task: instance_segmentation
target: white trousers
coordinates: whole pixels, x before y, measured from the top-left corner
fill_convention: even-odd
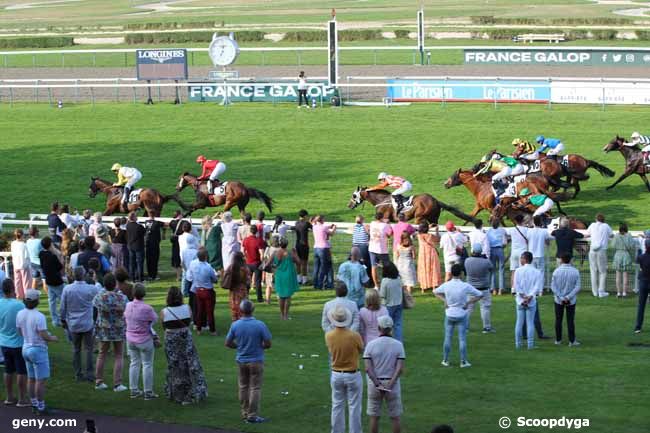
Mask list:
[[[131,178],[127,181],[126,186],[128,188],[133,188],[134,185],[142,178],[142,174],[138,171],[136,170]]]
[[[547,156],[559,155],[562,152],[564,151],[564,145],[561,141],[555,148],[548,149]]]
[[[392,194],[393,195],[401,195],[411,190],[412,189],[412,185],[409,181],[405,181],[400,188],[396,189]]]
[[[497,180],[499,180],[511,176],[515,176],[525,173],[525,168],[522,164],[518,164],[514,167],[507,166],[497,173],[493,175],[492,180],[493,184]]]
[[[226,165],[222,162],[217,163],[217,164],[212,172],[209,177],[209,180],[213,181],[219,178],[219,176],[225,172],[226,170]]]
[[[543,215],[547,212],[552,208],[554,204],[553,200],[547,197],[543,204],[537,208],[533,214],[533,217],[541,215]]]
[[[648,145],[644,147],[642,149],[643,152],[650,152],[650,145]]]
[[[347,401],[349,416],[349,433],[362,433],[362,424],[361,420],[362,410],[363,384],[363,380],[360,372],[352,373],[340,373],[332,371],[330,381],[332,393],[331,426],[331,433],[345,433],[346,429],[345,412],[345,406]]]
[[[607,252],[606,247],[598,251],[589,251],[589,260],[591,279],[592,294],[595,296],[603,295],[606,291],[607,265]]]

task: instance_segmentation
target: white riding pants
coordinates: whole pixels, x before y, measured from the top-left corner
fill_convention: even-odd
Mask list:
[[[405,181],[400,188],[396,189],[392,194],[393,195],[402,195],[412,189],[412,185],[409,181]]]
[[[134,185],[142,178],[142,174],[139,171],[135,170],[134,169],[134,173],[132,177],[127,181],[126,186],[128,188],[133,188]]]
[[[561,141],[556,147],[548,150],[547,155],[548,156],[558,155],[562,152],[564,151],[564,145]]]
[[[537,208],[533,214],[533,217],[541,215],[543,215],[547,212],[551,210],[554,204],[553,200],[547,197],[543,204]]]
[[[213,181],[219,178],[219,176],[225,172],[226,170],[226,165],[222,162],[217,163],[217,164],[212,172],[209,177],[209,180]]]

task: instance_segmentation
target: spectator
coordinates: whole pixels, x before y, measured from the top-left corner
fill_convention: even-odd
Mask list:
[[[115,270],[114,274],[117,284],[116,286],[117,290],[126,296],[129,302],[134,299],[133,290],[133,284],[128,281],[128,271],[123,267],[119,267]]]
[[[32,410],[39,415],[50,415],[51,411],[45,405],[46,382],[50,375],[50,366],[48,352],[48,343],[58,341],[57,337],[48,332],[45,316],[37,310],[40,294],[39,290],[29,289],[25,295],[25,308],[17,313],[16,320],[16,327],[23,338],[22,355],[25,361],[28,380],[27,386],[31,402]]]
[[[416,231],[414,227],[410,224],[407,221],[406,215],[403,213],[398,214],[398,222],[391,226],[392,232],[392,236],[393,244],[392,242],[393,261],[398,263],[398,251],[401,245],[402,235],[403,233],[407,233],[409,237],[415,234]]]
[[[92,223],[92,211],[89,209],[85,209],[83,212],[82,217],[79,223],[78,228],[81,228],[81,232],[82,238],[88,237],[89,233],[90,226]]]
[[[191,292],[195,294],[194,302],[195,306],[195,313],[194,320],[197,332],[200,336],[203,327],[207,325],[211,334],[215,336],[217,335],[214,316],[214,310],[216,302],[216,294],[214,290],[214,284],[217,280],[217,272],[207,263],[208,255],[206,248],[200,248],[197,253],[197,257],[190,265],[187,274],[187,279],[192,283]]]
[[[94,346],[93,331],[94,327],[93,312],[93,300],[99,291],[97,287],[84,282],[85,270],[81,267],[76,267],[74,271],[75,282],[64,287],[61,299],[61,322],[63,327],[69,334],[73,344],[73,368],[77,381],[85,381],[94,382],[94,371],[93,352]],[[85,375],[82,370],[82,350],[85,350]]]
[[[329,314],[331,310],[333,310],[339,305],[350,311],[351,321],[349,326],[352,331],[357,332],[359,331],[360,321],[358,308],[356,302],[352,301],[347,298],[348,290],[344,282],[340,281],[336,281],[335,286],[335,290],[336,298],[325,303],[323,309],[322,313],[321,328],[326,334],[335,328],[334,324],[331,322]]]
[[[2,296],[0,296],[0,349],[4,359],[4,380],[7,396],[4,404],[8,406],[26,407],[30,407],[31,405],[27,396],[27,372],[25,363],[22,353],[23,339],[16,326],[16,318],[19,312],[25,308],[23,302],[17,301],[13,281],[9,279],[0,282],[2,289]],[[17,399],[14,393],[14,383],[17,389]]]
[[[349,414],[349,433],[361,433],[362,429],[361,420],[363,385],[363,380],[359,371],[359,356],[363,351],[363,342],[359,334],[350,329],[353,317],[349,309],[342,305],[337,305],[327,312],[328,320],[334,329],[328,331],[325,336],[326,343],[331,359],[331,372],[330,381],[332,392],[331,433],[345,433],[345,407],[347,402]]]
[[[616,272],[616,286],[618,298],[627,297],[627,293],[629,286],[629,272],[634,271],[634,259],[636,255],[637,247],[637,242],[628,232],[627,224],[623,223],[619,227],[619,232],[613,237],[612,245],[615,250],[613,261],[613,266]]]
[[[439,256],[436,249],[439,245],[440,241],[440,237],[437,224],[435,226],[435,234],[429,234],[429,224],[425,222],[419,225],[418,230],[418,248],[417,275],[422,294],[427,290],[432,290],[440,285],[441,281]]]
[[[547,229],[543,227],[543,219],[541,215],[538,215],[533,218],[534,228],[528,230],[527,238],[528,237],[529,250],[533,255],[533,266],[542,273],[542,280],[543,288],[546,284],[546,264],[545,262],[546,248],[550,243],[553,238],[549,233]]]
[[[401,243],[396,253],[398,270],[403,284],[408,292],[411,293],[417,277],[415,265],[415,253],[411,237],[405,230],[401,235]]]
[[[223,269],[223,261],[221,248],[222,246],[222,237],[223,233],[221,227],[221,221],[216,221],[212,218],[212,222],[205,236],[205,247],[208,253],[208,262],[217,272],[221,272]]]
[[[57,305],[61,299],[64,287],[64,281],[62,277],[63,266],[58,259],[50,250],[53,246],[50,238],[47,236],[41,240],[42,248],[39,254],[39,259],[47,287],[47,293],[48,295],[50,316],[54,327],[62,326],[59,314],[59,306]]]
[[[314,240],[314,257],[313,282],[314,288],[318,290],[327,289],[331,289],[333,285],[333,267],[331,249],[329,238],[336,232],[336,224],[325,225],[323,215],[316,215],[312,228]]]
[[[187,272],[192,261],[196,258],[199,246],[199,239],[193,232],[192,225],[187,221],[181,221],[182,233],[178,238],[181,259],[182,271],[182,290],[184,295],[193,297],[190,290],[191,286],[190,282],[187,278]],[[195,305],[192,299],[189,300],[189,305],[194,315],[196,315]]]
[[[569,220],[564,217],[560,219],[559,228],[551,232],[551,236],[556,240],[556,259],[559,266],[562,262],[561,258],[564,253],[568,253],[571,258],[573,257],[573,252],[576,239],[584,239],[584,234],[570,228]]]
[[[259,211],[257,215],[257,221],[255,224],[257,227],[257,234],[259,238],[266,239],[267,235],[270,231],[272,227],[265,225],[264,221],[265,217],[265,212],[263,211]]]
[[[490,285],[493,295],[502,295],[504,290],[504,275],[505,259],[504,250],[507,244],[507,231],[500,227],[500,223],[498,219],[495,219],[492,223],[492,227],[486,232],[490,248],[490,258],[493,268],[491,275],[491,285]]]
[[[239,226],[237,232],[237,243],[242,244],[245,238],[249,236],[250,232],[252,217],[251,213],[246,212],[243,216],[242,221],[242,225]]]
[[[603,298],[610,295],[606,290],[607,266],[607,250],[609,239],[613,236],[613,232],[610,226],[605,223],[605,216],[599,212],[596,216],[596,221],[589,226],[587,230],[591,241],[590,245],[589,258],[592,292],[593,296]]]
[[[294,228],[296,235],[296,242],[295,246],[296,252],[300,260],[300,265],[298,266],[299,282],[301,284],[307,284],[309,250],[309,239],[308,234],[309,230],[312,230],[312,225],[308,218],[308,212],[303,209],[298,212],[299,220],[295,223]]]
[[[365,295],[365,307],[361,308],[359,314],[359,333],[362,337],[365,347],[366,345],[380,336],[380,331],[378,327],[378,319],[383,316],[390,316],[385,306],[381,305],[381,299],[377,290],[371,289],[367,289]],[[392,331],[392,324],[391,326],[391,333]]]
[[[145,231],[144,235],[145,253],[147,272],[148,278],[152,281],[159,280],[158,273],[158,269],[160,254],[160,244],[163,237],[163,230],[164,226],[161,222],[156,220],[154,216],[150,215],[148,220],[145,223]]]
[[[95,390],[105,390],[109,387],[104,383],[104,366],[106,357],[112,345],[114,356],[113,379],[113,392],[122,392],[129,389],[122,384],[123,356],[123,343],[125,339],[125,323],[124,314],[128,299],[124,294],[116,290],[116,278],[111,272],[104,276],[103,285],[105,290],[98,293],[93,300],[93,306],[96,311],[95,318],[95,336],[99,343],[99,350],[96,363],[95,374]]]
[[[440,243],[442,247],[445,267],[445,281],[448,281],[452,278],[451,269],[454,264],[461,264],[462,262],[464,251],[464,246],[467,241],[467,237],[457,229],[452,221],[448,221],[445,225],[446,233],[442,235]]]
[[[129,257],[129,273],[132,280],[138,282],[142,282],[144,278],[143,273],[143,267],[145,247],[144,241],[145,233],[145,228],[137,222],[137,215],[134,211],[129,214],[129,221],[126,226],[127,238],[127,245]]]
[[[521,349],[521,342],[524,329],[524,320],[526,323],[526,332],[528,349],[534,349],[534,327],[535,315],[538,314],[537,307],[536,297],[541,295],[543,283],[541,272],[532,265],[532,253],[526,251],[520,255],[521,267],[517,268],[514,275],[513,282],[513,292],[517,307],[517,316],[515,328],[515,345],[517,349]]]
[[[61,209],[60,218],[67,228],[74,229],[79,223],[79,216],[76,210],[74,211],[74,215],[70,213],[70,208],[68,204],[62,204]]]
[[[26,290],[30,289],[32,285],[31,268],[28,251],[27,252],[26,244],[23,238],[24,234],[22,229],[14,229],[14,236],[15,240],[11,242],[11,254],[17,298],[22,300],[24,298]]]
[[[380,282],[378,278],[377,269],[380,262],[384,266],[389,262],[388,253],[388,247],[387,243],[388,239],[393,234],[391,226],[383,221],[383,213],[377,212],[375,215],[375,219],[370,223],[369,228],[370,239],[369,242],[369,250],[371,269],[371,274],[375,289],[378,289]]]
[[[140,370],[142,369],[144,395],[144,400],[151,400],[159,397],[153,390],[153,367],[155,347],[152,326],[157,319],[156,313],[151,306],[143,302],[146,292],[143,284],[139,283],[134,285],[134,301],[128,303],[125,309],[124,317],[126,322],[126,338],[130,360],[129,377],[130,398],[137,398],[143,395],[139,387],[140,377]]]
[[[307,98],[307,94],[308,86],[306,76],[304,71],[300,71],[298,78],[298,87],[297,85],[298,93],[298,108],[300,108],[304,105],[305,107],[309,108],[309,102]],[[304,104],[302,103],[304,99]]]
[[[365,220],[363,215],[357,215],[353,229],[352,246],[360,249],[360,261],[365,266],[369,278],[372,278],[369,251],[369,225],[364,222]]]
[[[480,300],[480,311],[483,327],[483,333],[487,333],[494,332],[491,323],[491,303],[490,278],[493,268],[491,261],[482,253],[482,244],[476,243],[472,245],[472,254],[465,262],[465,266],[467,277],[467,283],[481,292],[482,296]],[[474,309],[474,304],[468,305],[467,326],[469,331],[471,315]]]
[[[246,265],[254,281],[254,286],[256,290],[257,298],[257,302],[260,303],[264,301],[262,290],[262,270],[260,267],[265,248],[266,248],[266,242],[261,238],[257,236],[257,226],[251,226],[249,230],[249,236],[247,236],[242,244],[242,248],[246,262]]]
[[[38,236],[39,232],[37,226],[31,226],[29,229],[29,238],[26,242],[26,247],[30,264],[30,269],[32,277],[32,284],[30,288],[37,289],[41,283],[43,276],[42,270],[39,257],[39,254],[42,248],[41,245],[41,241]]]
[[[181,273],[182,269],[181,264],[181,260],[179,242],[179,237],[182,232],[182,228],[181,224],[182,220],[182,214],[180,210],[175,210],[173,217],[169,224],[171,234],[170,237],[170,242],[172,246],[171,251],[171,264],[172,268],[176,271],[176,280],[181,282]]]
[[[348,290],[347,298],[357,304],[358,308],[361,308],[364,304],[364,286],[369,280],[365,266],[360,262],[361,252],[358,247],[352,247],[350,254],[349,259],[340,265],[338,270],[337,277],[340,280],[344,282]]]
[[[106,226],[102,225],[103,226],[98,227],[96,231],[96,239],[97,251],[109,260],[109,264],[112,257],[112,248],[110,244],[110,240],[108,235],[108,231]]]
[[[470,247],[476,244],[481,244],[481,249],[486,258],[490,259],[490,245],[489,241],[487,237],[487,233],[483,227],[483,222],[481,219],[477,219],[474,223],[474,228],[470,231],[468,235]]]
[[[111,250],[111,261],[113,269],[124,266],[128,266],[125,259],[127,246],[127,237],[126,230],[122,229],[121,218],[115,218],[113,224],[114,224],[114,228],[110,230]]]
[[[98,252],[98,246],[94,236],[88,236],[83,240],[84,247],[78,256],[75,264],[71,259],[71,265],[74,264],[74,267],[81,266],[88,272],[90,268],[89,264],[92,259],[96,259],[101,265],[102,272],[106,272],[110,271],[110,264],[105,256]]]
[[[569,341],[569,346],[577,346],[581,343],[576,341],[574,320],[576,307],[577,295],[581,287],[580,275],[578,270],[571,265],[571,256],[565,252],[561,258],[562,264],[553,272],[551,284],[551,289],[554,295],[555,319],[555,327],[556,335],[555,344],[558,345],[562,343],[562,325],[564,313],[566,310]]]
[[[245,265],[244,257],[241,252],[235,252],[232,257],[231,263],[224,273],[221,285],[225,289],[229,290],[229,301],[231,313],[231,319],[233,323],[241,318],[240,303],[248,297],[250,277],[250,272]]]
[[[72,276],[74,270],[79,264],[79,258],[86,250],[86,238],[79,241],[78,246],[78,250],[71,254],[69,268],[70,266],[70,276]],[[94,245],[94,237],[92,242]],[[73,277],[69,279],[73,280]]]
[[[65,228],[66,230],[66,225],[62,222],[59,216],[59,202],[53,202],[51,206],[51,211],[47,218],[49,235],[55,244],[59,244],[61,240],[60,235]]]
[[[383,266],[383,276],[379,293],[387,309],[390,316],[394,323],[393,330],[393,337],[402,342],[403,302],[403,287],[397,268],[391,261]]]
[[[387,411],[392,423],[392,433],[401,433],[400,417],[403,411],[401,397],[400,376],[404,367],[405,353],[403,344],[392,337],[393,320],[388,316],[381,316],[378,320],[378,338],[366,344],[366,348],[363,355],[367,377],[367,392],[368,396],[367,407],[367,413],[370,418],[370,433],[378,433],[382,402],[386,400]]]
[[[263,257],[263,266],[267,269],[264,273],[265,289],[265,303],[270,306],[271,300],[271,294],[274,284],[274,270],[269,271],[269,263],[272,269],[272,264],[275,254],[280,248],[280,243],[278,238],[271,238],[270,242],[270,246],[266,247]],[[298,267],[302,263],[301,259],[298,257],[299,262]],[[300,277],[298,274],[297,279],[300,284]]]
[[[160,319],[165,330],[165,352],[167,360],[167,369],[165,383],[165,393],[167,398],[183,405],[187,405],[207,399],[207,384],[199,356],[192,338],[190,328],[192,320],[191,311],[189,307],[183,304],[183,295],[179,287],[171,287],[167,293],[166,306],[160,313]]]
[[[287,251],[288,241],[285,237],[279,237],[279,248],[273,257],[273,266],[275,270],[275,287],[276,293],[279,299],[279,303],[281,315],[281,320],[289,320],[289,311],[291,303],[291,299],[294,293],[299,290],[297,279],[296,265],[300,262],[295,249],[290,252]]]
[[[95,212],[93,215],[93,220],[88,229],[88,236],[92,236],[97,237],[97,229],[100,227],[104,227],[104,225],[102,221],[102,213],[100,212]]]
[[[71,256],[79,251],[79,243],[81,242],[74,231],[70,229],[65,229],[62,234],[61,248],[61,252],[64,258],[64,265],[66,274],[72,274],[70,260],[71,262]]]
[[[515,227],[506,229],[507,233],[511,240],[510,268],[511,274],[511,288],[514,288],[514,278],[516,269],[521,265],[520,257],[523,252],[528,251],[529,240],[528,237],[528,229],[524,224],[524,217],[521,213],[515,216]]]
[[[266,325],[253,317],[254,307],[253,303],[246,299],[241,302],[239,309],[243,317],[232,324],[226,338],[225,346],[237,350],[236,361],[238,365],[239,398],[241,411],[241,417],[249,423],[262,423],[267,420],[259,415],[260,411],[261,389],[263,380],[264,364],[264,350],[271,348],[271,333]]]
[[[240,245],[237,241],[236,235],[237,237],[238,224],[233,221],[231,212],[224,212],[223,217],[223,221],[221,224],[221,228],[223,233],[222,244],[222,257],[224,270],[229,267],[232,259],[233,254],[240,251]]]
[[[451,342],[453,337],[454,329],[458,327],[460,359],[460,368],[466,368],[471,367],[467,354],[466,335],[468,320],[468,314],[467,310],[469,306],[482,298],[483,294],[471,285],[462,281],[460,278],[462,271],[462,267],[458,262],[451,267],[452,279],[442,285],[434,291],[435,295],[444,302],[445,308],[445,336],[443,348],[443,359],[441,363],[444,367],[449,367],[449,354],[451,350]]]
[[[639,299],[638,303],[636,324],[634,332],[636,334],[641,332],[644,319],[645,310],[648,299],[648,295],[650,294],[650,239],[645,239],[645,252],[637,257],[637,262],[640,266],[639,279]]]
[[[271,238],[275,237],[279,238],[284,237],[286,238],[286,234],[289,228],[285,223],[281,215],[276,215],[274,220],[274,224],[271,228],[270,233]]]

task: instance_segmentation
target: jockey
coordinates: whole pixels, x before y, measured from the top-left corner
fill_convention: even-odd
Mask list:
[[[407,180],[398,176],[392,176],[382,171],[378,176],[380,183],[375,186],[368,189],[367,191],[379,190],[388,187],[395,188],[391,195],[395,200],[397,204],[397,214],[399,214],[403,208],[404,194],[412,189],[412,184]]]
[[[117,182],[112,185],[115,186],[124,186],[124,190],[122,200],[122,204],[126,203],[128,199],[129,195],[132,190],[134,185],[142,178],[141,172],[137,169],[133,167],[127,167],[123,166],[119,163],[114,163],[111,169],[117,176]]]
[[[520,175],[525,173],[525,166],[515,159],[513,157],[501,155],[496,153],[492,155],[491,160],[485,161],[484,159],[481,161],[486,163],[484,167],[474,174],[475,177],[485,173],[492,172],[496,173],[492,177],[492,185],[495,192],[495,199],[498,204],[499,199],[507,187],[507,183],[502,182],[503,179],[508,177]]]
[[[523,152],[519,157],[519,159],[527,163],[539,159],[539,152],[534,145],[530,143],[526,140],[522,140],[518,138],[513,140],[512,145],[516,147],[521,146],[523,151]]]
[[[542,194],[532,195],[526,199],[526,203],[525,204],[529,203],[538,208],[533,212],[533,217],[537,216],[544,215],[551,210],[554,204],[554,201],[546,195]],[[532,194],[528,188],[524,188],[520,191],[519,195],[523,198]]]
[[[210,160],[206,159],[204,155],[199,155],[196,160],[197,163],[202,165],[202,172],[198,179],[199,180],[208,180],[207,185],[209,194],[213,194],[213,183],[220,184],[218,177],[226,171],[226,165],[222,162],[218,160]]]
[[[640,133],[635,131],[631,136],[631,142],[625,144],[626,146],[633,147],[637,145],[643,146],[641,150],[645,159],[647,160],[650,153],[650,136],[641,135]]]
[[[536,138],[536,142],[541,145],[539,152],[542,153],[546,153],[547,157],[550,157],[554,159],[564,150],[564,145],[560,139],[552,138],[546,138],[542,135],[540,135]]]

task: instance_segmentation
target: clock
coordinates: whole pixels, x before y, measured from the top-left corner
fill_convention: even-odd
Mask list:
[[[227,66],[233,64],[237,58],[240,52],[239,46],[235,40],[228,36],[217,36],[215,32],[212,41],[209,46],[209,55],[212,61],[215,66]]]

